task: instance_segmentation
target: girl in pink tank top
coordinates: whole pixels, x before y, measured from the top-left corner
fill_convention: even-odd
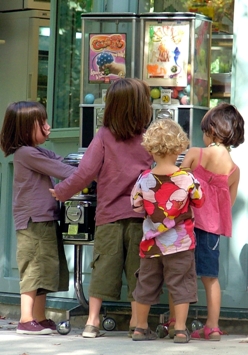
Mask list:
[[[205,326],[198,330],[193,331],[191,335],[191,339],[220,340],[222,332],[220,331],[218,323],[219,319],[221,300],[221,291],[218,278],[219,268],[219,243],[220,235],[231,237],[232,231],[232,208],[236,198],[240,175],[239,167],[234,163],[230,155],[231,147],[235,148],[244,142],[244,120],[237,109],[233,106],[226,103],[222,103],[207,112],[201,122],[201,128],[203,132],[203,140],[205,148],[192,147],[188,151],[182,163],[182,167],[191,169],[196,179],[200,182],[206,197],[204,205],[199,209],[194,209],[195,219],[195,226],[196,244],[195,254],[197,275],[200,277],[205,289],[206,294],[208,315]],[[170,317],[174,318],[173,308],[170,304]]]

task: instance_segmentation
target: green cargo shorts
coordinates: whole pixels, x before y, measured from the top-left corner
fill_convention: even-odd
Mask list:
[[[57,221],[39,222],[36,223],[29,221],[27,229],[19,230],[16,231],[17,243],[17,250],[16,254],[18,267],[20,276],[20,294],[36,290],[37,290],[37,295],[50,292],[67,291],[69,283],[69,274],[63,246],[63,242]]]
[[[135,273],[139,267],[140,260],[139,253],[139,245],[143,235],[142,226],[143,219],[139,218],[130,218],[99,226],[96,227],[94,242],[93,260],[91,265],[92,271],[91,280],[89,290],[89,296],[99,298],[105,300],[118,300],[120,299],[123,280],[123,270],[125,274],[127,283],[127,301],[134,301],[132,293],[136,285],[136,280]]]

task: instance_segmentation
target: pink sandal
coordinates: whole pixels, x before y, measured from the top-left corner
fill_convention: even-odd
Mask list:
[[[215,341],[220,341],[221,339],[221,335],[223,335],[223,333],[218,327],[214,328],[210,328],[206,326],[205,325],[202,329],[196,330],[195,331],[191,333],[191,339],[201,339]],[[219,333],[217,334],[212,334],[214,333]]]

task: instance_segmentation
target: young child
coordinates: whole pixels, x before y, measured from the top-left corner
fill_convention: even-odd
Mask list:
[[[26,334],[50,334],[56,331],[56,324],[45,316],[46,295],[48,292],[67,291],[68,287],[69,275],[58,224],[59,214],[59,205],[52,197],[48,190],[55,185],[51,177],[63,179],[69,176],[76,169],[61,162],[63,158],[50,151],[37,146],[46,141],[50,133],[50,127],[47,121],[47,116],[44,106],[37,102],[29,102],[23,101],[10,104],[6,111],[0,137],[1,148],[6,157],[13,154],[14,177],[13,184],[13,211],[17,240],[17,263],[20,275],[21,311],[21,317],[17,327],[17,333]]]
[[[170,119],[159,119],[152,123],[143,137],[143,146],[152,156],[157,165],[151,170],[147,170],[141,174],[131,193],[131,200],[134,211],[141,213],[145,210],[146,217],[143,223],[143,236],[140,246],[140,254],[141,260],[138,272],[137,283],[133,296],[137,304],[137,326],[132,337],[135,341],[156,339],[156,334],[150,330],[147,323],[150,306],[158,303],[164,281],[167,286],[173,301],[176,318],[174,343],[186,343],[191,339],[186,326],[189,304],[197,301],[197,288],[194,255],[195,243],[193,214],[190,206],[201,207],[204,201],[204,197],[200,185],[192,174],[182,170],[175,165],[178,155],[187,148],[189,141],[186,134],[179,125]]]
[[[194,331],[191,335],[192,339],[220,340],[222,332],[220,331],[218,323],[220,311],[221,299],[221,292],[218,279],[219,267],[219,249],[220,235],[231,237],[232,231],[232,219],[231,210],[236,198],[240,175],[240,171],[238,167],[233,161],[230,155],[230,147],[237,147],[244,142],[244,120],[236,108],[230,104],[222,103],[207,112],[203,118],[201,124],[201,128],[203,132],[203,140],[206,148],[190,148],[185,157],[181,167],[187,167],[191,169],[194,175],[200,183],[206,195],[206,201],[204,205],[200,210],[194,209],[195,217],[195,229],[197,244],[195,253],[196,257],[196,267],[197,275],[200,276],[205,289],[206,294],[208,315],[204,328]]]
[[[122,78],[111,84],[107,90],[103,122],[103,127],[100,128],[87,149],[82,160],[79,165],[77,171],[67,179],[55,186],[51,191],[53,196],[62,201],[66,200],[76,192],[88,185],[92,180],[97,179],[96,229],[95,233],[91,280],[89,290],[89,316],[82,336],[88,338],[100,337],[99,327],[100,323],[100,311],[103,300],[119,300],[122,286],[123,269],[127,277],[128,299],[131,303],[132,313],[130,321],[129,337],[136,325],[136,317],[135,302],[132,296],[136,283],[135,272],[139,266],[139,246],[142,236],[142,229],[143,215],[137,216],[130,206],[130,193],[138,175],[152,165],[152,158],[141,145],[143,134],[151,119],[150,95],[149,87],[143,81],[136,79]]]

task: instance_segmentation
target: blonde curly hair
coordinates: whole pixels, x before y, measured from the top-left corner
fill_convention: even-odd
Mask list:
[[[180,125],[171,119],[157,119],[149,126],[147,130],[143,135],[143,139],[142,146],[151,154],[157,155],[163,157],[167,155],[177,155],[181,153],[186,150],[189,144],[189,140],[186,133],[185,133]]]

